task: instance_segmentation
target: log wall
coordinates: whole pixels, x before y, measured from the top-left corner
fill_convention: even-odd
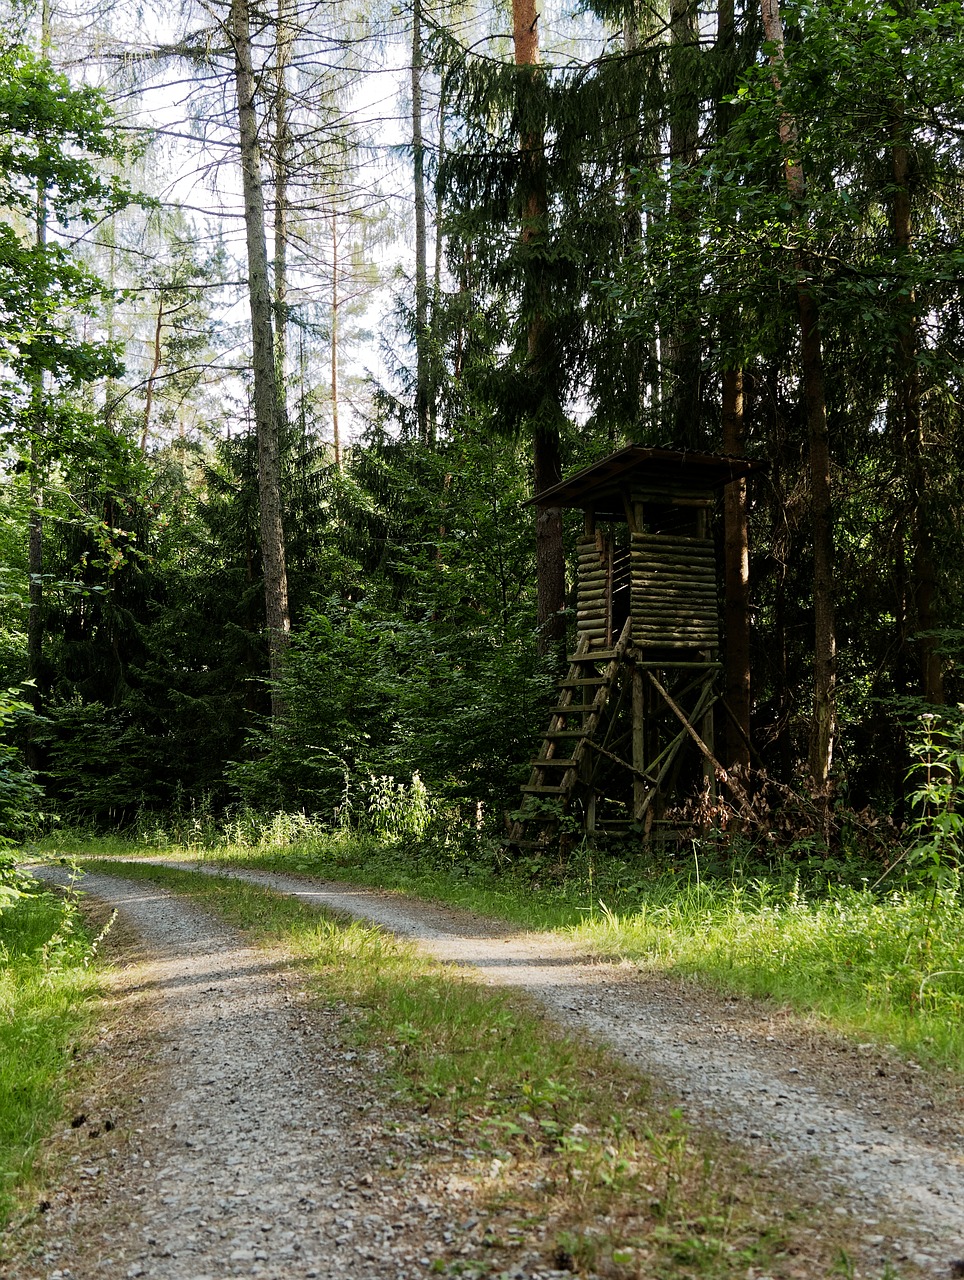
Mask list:
[[[715,555],[712,540],[641,533],[631,534],[631,606],[634,644],[637,648],[716,649],[719,644],[719,626]]]
[[[612,598],[612,574],[611,543],[601,533],[585,535],[578,540],[577,607],[577,639],[587,638],[591,647],[606,647],[610,643]]]

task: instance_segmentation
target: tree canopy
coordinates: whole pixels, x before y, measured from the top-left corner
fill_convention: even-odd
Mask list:
[[[512,42],[504,16],[435,3],[361,13],[294,3],[268,9],[238,1],[133,40],[123,12],[107,9],[95,44],[55,12],[38,57],[34,17],[18,8],[20,41],[0,48],[0,385],[5,441],[2,529],[5,557],[0,685],[27,686],[32,710],[4,712],[7,742],[22,745],[52,813],[108,825],[178,806],[298,808],[336,820],[383,778],[413,778],[475,827],[502,833],[546,714],[565,631],[572,632],[575,523],[539,524],[525,500],[559,476],[629,442],[746,454],[768,466],[714,521],[721,566],[748,532],[749,570],[725,576],[727,690],[740,690],[758,783],[844,811],[906,816],[905,779],[919,715],[953,716],[961,690],[962,179],[964,15],[947,0],[599,3],[539,15],[539,61]],[[277,605],[280,553],[288,615]],[[751,759],[733,738],[730,761]]]

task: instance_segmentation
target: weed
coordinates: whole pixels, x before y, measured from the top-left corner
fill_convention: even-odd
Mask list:
[[[964,781],[964,707],[959,707],[956,714],[944,716],[940,721],[933,712],[921,716],[922,736],[911,746],[916,759],[907,778],[915,786],[909,798],[918,811],[909,829],[908,862],[917,866],[924,879],[932,888],[930,904],[921,940],[921,951],[926,948],[935,909],[939,900],[946,906],[953,905],[958,895],[962,862],[964,858],[964,814],[961,810],[961,792]]]
[[[414,772],[410,785],[387,775],[369,777],[363,788],[364,828],[382,840],[423,836],[436,814],[436,809],[418,772]]]

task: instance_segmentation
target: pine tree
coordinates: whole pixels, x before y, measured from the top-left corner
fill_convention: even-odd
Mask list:
[[[276,717],[283,711],[278,691],[282,661],[291,628],[284,537],[281,513],[281,446],[285,425],[277,372],[266,239],[262,167],[255,100],[256,91],[247,0],[231,0],[230,35],[234,48],[239,136],[244,197],[249,296],[253,349],[254,407],[257,439],[261,545],[273,696],[272,705]]]

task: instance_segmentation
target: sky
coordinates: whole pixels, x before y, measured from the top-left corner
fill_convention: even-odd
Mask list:
[[[333,232],[340,238],[342,316],[340,354],[342,435],[357,435],[365,425],[368,374],[383,384],[391,381],[391,360],[409,357],[397,323],[398,294],[410,299],[414,269],[413,184],[410,155],[410,31],[399,5],[361,17],[342,0],[302,10],[304,37],[296,47],[291,84],[311,100],[297,122],[315,150],[310,179],[292,190],[292,199],[312,211],[295,226],[290,258],[290,300],[298,315],[316,326],[307,379],[330,387],[329,343]],[[228,257],[226,288],[209,292],[221,338],[212,379],[216,387],[225,387],[224,364],[244,358],[247,314],[244,230],[234,114],[236,110],[230,60],[222,54],[206,64],[156,55],[156,51],[202,33],[215,50],[226,51],[221,25],[225,8],[206,3],[148,9],[128,1],[71,7],[55,0],[50,42],[54,59],[73,77],[89,79],[103,88],[128,128],[153,130],[152,145],[129,179],[160,201],[165,210],[182,212],[199,256],[222,245]],[[163,243],[132,228],[116,237],[141,285],[127,320],[130,375],[144,377],[153,361],[156,308],[144,286],[145,257],[155,282],[162,274]],[[554,0],[541,16],[544,47],[568,58],[598,52],[600,29]],[[509,19],[503,10],[465,8],[446,18],[465,42],[483,53],[510,56]],[[323,154],[332,137],[326,115],[356,144],[342,171],[321,179]],[[430,154],[435,141],[435,82],[426,76],[424,123]],[[228,378],[228,399],[244,399],[240,381]],[[291,351],[302,348],[306,341],[292,332]],[[429,227],[429,254],[435,249],[434,229]],[[271,59],[272,48],[262,48],[262,60]]]

